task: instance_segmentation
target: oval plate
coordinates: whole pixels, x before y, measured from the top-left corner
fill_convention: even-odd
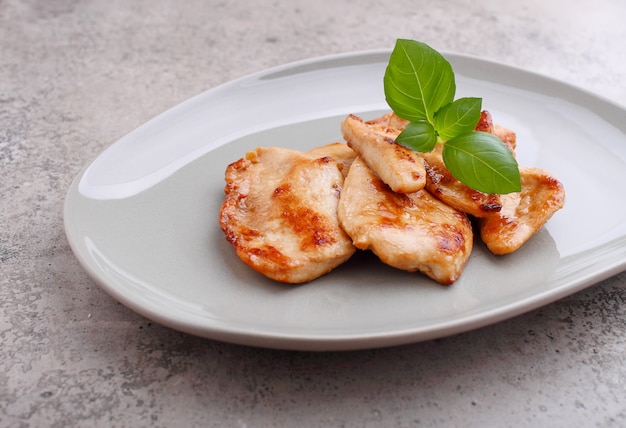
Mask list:
[[[562,298],[621,271],[626,267],[625,187],[626,183],[626,112],[621,107],[575,87],[515,68],[462,55],[445,54],[457,74],[457,96],[480,96],[496,122],[517,132],[519,164],[546,168],[566,185],[567,203],[520,251],[505,257],[493,256],[478,242],[460,280],[446,288],[419,274],[402,272],[383,265],[369,252],[359,252],[346,264],[314,282],[294,287],[265,279],[240,262],[219,228],[218,213],[223,197],[225,167],[257,146],[280,146],[304,150],[341,140],[340,121],[350,112],[370,119],[388,110],[381,85],[390,51],[374,51],[318,58],[270,69],[209,90],[163,113],[110,146],[75,179],[65,200],[64,219],[67,237],[79,262],[104,290],[136,312],[166,326],[203,337],[246,345],[297,350],[344,350],[389,346],[443,337],[498,322]]]

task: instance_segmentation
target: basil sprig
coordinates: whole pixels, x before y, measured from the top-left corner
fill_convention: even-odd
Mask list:
[[[481,112],[482,98],[462,98],[454,100],[456,86],[454,73],[450,64],[440,53],[424,43],[412,40],[398,39],[390,57],[384,78],[384,89],[387,102],[396,115],[410,122],[396,139],[398,143],[418,152],[431,152],[438,143],[443,144],[442,154],[445,166],[457,179],[472,189],[487,193],[503,194],[522,191],[518,164],[512,153],[498,137],[488,133],[475,131]]]

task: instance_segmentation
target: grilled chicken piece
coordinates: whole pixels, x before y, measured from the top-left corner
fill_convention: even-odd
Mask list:
[[[424,188],[426,181],[426,174],[423,160],[420,155],[412,150],[398,144],[395,141],[400,131],[396,129],[388,127],[384,124],[372,122],[366,123],[355,115],[349,115],[342,123],[341,128],[344,138],[349,146],[365,161],[369,168],[373,171],[393,190],[400,193],[412,193]]]
[[[501,195],[493,194],[488,194],[474,190],[457,180],[445,166],[442,155],[442,146],[438,145],[432,152],[422,154],[425,161],[427,176],[426,189],[432,194],[445,203],[458,210],[476,217],[484,217],[501,210]]]
[[[362,250],[370,249],[385,263],[396,268],[408,271],[420,271],[441,284],[451,284],[458,279],[470,255],[473,245],[473,234],[471,225],[466,215],[446,205],[424,190],[407,194],[394,192],[375,174],[370,170],[362,158],[358,157],[352,164],[341,194],[338,210],[339,223],[352,239],[354,246]]]
[[[348,259],[355,251],[350,239],[340,227],[337,218],[337,206],[344,178],[336,161],[329,157],[318,157],[283,148],[259,148],[226,167],[226,196],[220,211],[220,226],[241,260],[258,272],[278,281],[289,283],[301,283],[310,281],[328,272]]]
[[[563,185],[555,178],[540,168],[520,168],[523,191],[501,196],[502,208],[500,212],[481,219],[479,221],[481,237],[491,252],[498,255],[508,254],[518,249],[535,233],[545,224],[554,213],[563,207],[565,199],[565,193]]]
[[[312,156],[319,157],[329,156],[337,162],[345,179],[347,175],[351,164],[357,156],[355,152],[345,143],[336,142],[330,144],[318,147],[310,150],[306,153]]]

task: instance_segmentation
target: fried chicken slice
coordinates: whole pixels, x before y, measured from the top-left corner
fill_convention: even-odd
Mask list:
[[[480,233],[483,241],[492,253],[499,255],[509,254],[520,248],[525,242],[545,224],[554,213],[563,207],[565,200],[565,191],[563,186],[559,181],[544,170],[537,168],[521,168],[522,191],[501,196],[502,208],[500,212],[486,217],[479,220]]]
[[[365,122],[357,116],[350,115],[341,123],[341,129],[348,146],[354,150],[366,163],[371,170],[376,174],[393,190],[400,193],[412,193],[424,188],[426,181],[426,174],[422,157],[412,150],[398,144],[395,141],[400,131],[394,128],[389,128],[384,124],[372,122]]]
[[[256,271],[275,280],[288,283],[301,283],[310,281],[330,271],[347,260],[355,251],[350,239],[340,227],[337,217],[337,206],[344,178],[336,161],[327,156],[319,157],[287,149],[275,148],[259,148],[226,167],[225,199],[220,210],[220,225],[228,240],[233,246],[239,258]]]
[[[466,215],[448,206],[424,190],[407,194],[394,192],[375,174],[369,169],[362,158],[358,157],[353,163],[344,184],[338,207],[338,215],[341,226],[352,239],[354,246],[362,250],[370,249],[385,263],[396,268],[408,271],[420,271],[441,284],[451,284],[458,279],[470,255],[473,245],[473,234],[471,225]]]

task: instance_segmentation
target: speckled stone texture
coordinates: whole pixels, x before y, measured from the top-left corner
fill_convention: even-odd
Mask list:
[[[246,2],[150,0],[0,0],[0,383],[0,427],[140,426],[269,427],[552,426],[626,427],[626,272],[563,300],[502,323],[453,337],[396,348],[342,353],[298,353],[240,347],[194,337],[156,325],[120,305],[96,286],[74,259],[63,233],[62,204],[71,181],[88,162],[115,140],[162,111],[211,87],[254,71],[303,58],[357,50],[391,48],[397,37],[418,38],[442,50],[462,52],[515,65],[579,85],[624,105],[626,101],[626,3],[621,0],[535,0],[515,2],[476,0],[429,1],[407,0],[388,2],[331,0],[253,1]]]

